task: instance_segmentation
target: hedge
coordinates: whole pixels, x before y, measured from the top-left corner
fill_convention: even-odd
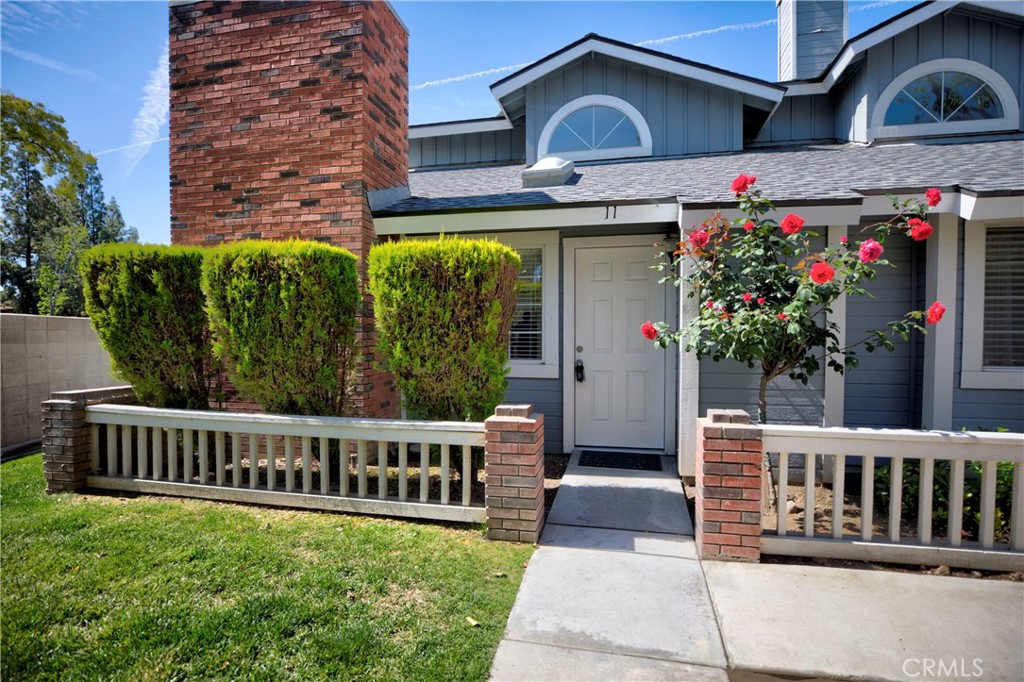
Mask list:
[[[85,307],[102,345],[110,355],[113,374],[132,385],[140,402],[149,406],[196,409],[207,409],[209,397],[208,381],[214,371],[201,283],[203,252],[197,248],[128,244],[106,244],[86,249],[80,260],[79,271],[82,276]]]
[[[374,297],[379,346],[387,369],[392,371],[409,415],[415,418],[477,421],[485,419],[502,400],[507,387],[506,374],[507,345],[516,302],[515,289],[521,259],[515,251],[496,242],[443,237],[436,241],[406,241],[381,244],[370,249],[368,264],[370,290]]]
[[[350,376],[357,359],[355,336],[359,297],[355,256],[345,249],[312,242],[294,241],[284,242],[248,241],[222,245],[206,251],[203,278],[215,354],[225,363],[229,376],[239,391],[259,402],[269,412],[289,414],[342,415],[347,413]]]

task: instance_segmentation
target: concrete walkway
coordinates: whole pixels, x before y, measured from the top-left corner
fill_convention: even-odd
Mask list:
[[[807,566],[698,562],[685,499],[671,459],[664,459],[665,474],[579,467],[575,454],[564,476],[539,547],[531,559],[491,670],[492,680],[725,680],[824,679],[935,680],[939,679],[1024,680],[1024,585],[1016,583]]]

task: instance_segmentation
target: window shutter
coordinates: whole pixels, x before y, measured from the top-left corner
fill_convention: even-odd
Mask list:
[[[1006,228],[989,226],[986,232],[986,244],[983,367],[1024,367],[1024,225]]]

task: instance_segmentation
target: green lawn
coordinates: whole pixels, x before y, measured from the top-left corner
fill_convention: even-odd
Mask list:
[[[480,527],[463,528],[152,497],[120,498],[107,495],[45,495],[40,455],[4,464],[0,470],[0,678],[5,679],[112,679],[131,680],[210,679],[485,679],[532,547],[484,541]]]

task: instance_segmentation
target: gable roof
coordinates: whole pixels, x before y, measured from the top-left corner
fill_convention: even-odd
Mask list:
[[[847,69],[866,51],[899,34],[949,10],[961,5],[966,5],[987,11],[1013,15],[1024,18],[1024,3],[1002,0],[929,0],[906,10],[847,40],[834,59],[817,78],[792,81],[782,84],[787,87],[787,95],[827,94],[834,84],[840,80]]]
[[[786,88],[771,82],[747,76],[672,55],[590,33],[582,38],[534,62],[528,66],[491,84],[491,91],[499,101],[523,87],[592,52],[615,58],[641,66],[652,68],[707,83],[735,90],[742,93],[768,100],[774,103],[780,101]]]
[[[971,190],[981,195],[993,193],[1024,194],[1024,175],[1005,171],[1024,165],[1024,140],[973,143],[863,146],[854,144],[809,145],[753,150],[736,153],[578,165],[575,176],[559,187],[522,188],[521,165],[429,170],[409,173],[411,196],[374,213],[376,217],[570,205],[639,203],[670,199],[693,205],[724,206],[735,203],[735,195],[728,190],[730,181],[741,172],[758,176],[758,187],[775,202],[846,202],[863,200],[864,195],[887,191],[920,191],[933,186]]]

